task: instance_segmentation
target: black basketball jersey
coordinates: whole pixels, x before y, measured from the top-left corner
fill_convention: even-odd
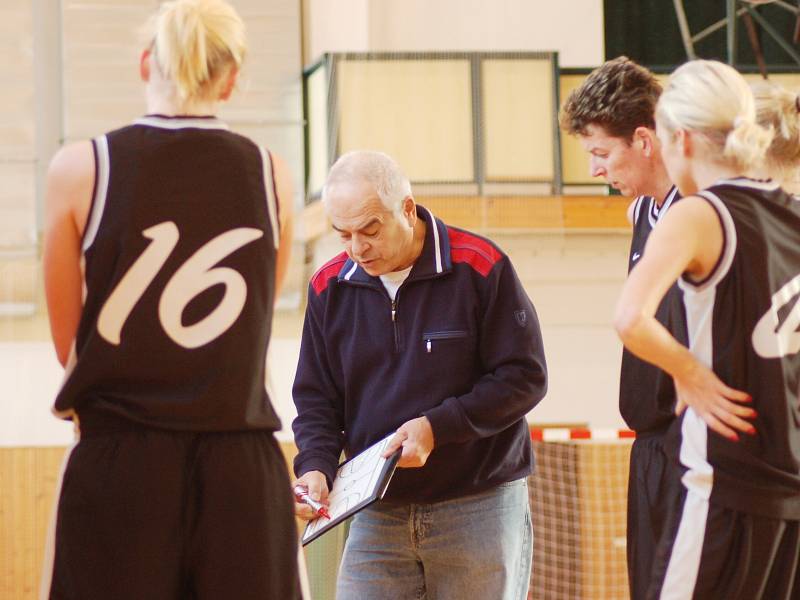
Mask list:
[[[671,376],[652,364],[642,360],[623,348],[621,367],[619,401],[621,414],[628,426],[640,435],[665,431],[674,419],[675,391]],[[641,196],[636,199],[633,214],[633,230],[628,267],[629,273],[643,254],[650,233],[672,204],[681,198],[676,187],[672,187],[660,207],[653,197]],[[686,342],[685,323],[678,284],[672,286],[660,303],[655,316],[679,341]]]
[[[757,435],[740,434],[738,442],[731,441],[708,429],[704,421],[688,408],[670,432],[671,441],[680,442],[679,458],[688,471],[683,480],[686,486],[729,508],[776,518],[800,519],[800,355],[800,203],[774,184],[742,178],[722,181],[699,193],[717,212],[724,231],[724,248],[714,271],[700,283],[681,278],[691,351],[703,363],[710,366],[724,383],[752,395]]]
[[[83,410],[125,418],[145,425],[182,430],[276,430],[281,427],[265,388],[266,352],[270,337],[275,288],[275,266],[278,242],[277,202],[270,154],[245,137],[230,132],[224,123],[214,118],[148,116],[93,140],[96,168],[94,196],[82,243],[85,285],[83,310],[65,381],[54,403],[57,414],[66,417]]]

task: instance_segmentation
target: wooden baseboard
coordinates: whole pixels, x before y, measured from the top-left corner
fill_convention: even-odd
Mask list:
[[[582,229],[630,229],[626,214],[631,199],[619,196],[522,196],[506,197],[431,196],[415,198],[419,203],[425,206],[449,224],[470,229],[490,229],[494,230],[511,229],[557,230]]]

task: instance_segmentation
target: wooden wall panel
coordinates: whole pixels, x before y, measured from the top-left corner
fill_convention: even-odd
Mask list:
[[[561,130],[561,139],[562,177],[565,185],[571,185],[600,184],[604,183],[602,179],[593,178],[590,173],[589,155],[581,146],[579,138]],[[582,84],[586,77],[585,75],[561,75],[559,80],[560,90],[559,95],[562,106],[571,92]]]
[[[451,196],[416,196],[416,200],[433,211],[435,215],[450,224],[469,229],[490,230],[564,230],[569,229],[630,231],[630,226],[625,215],[631,199],[620,196],[527,196],[505,197]]]
[[[383,151],[397,160],[411,180],[417,182],[470,182],[474,179],[472,124],[471,74],[469,61],[465,59],[395,60],[348,60],[339,62],[338,96],[336,100],[340,118],[338,149],[340,154],[357,149],[374,149]]]
[[[46,532],[49,525],[58,476],[60,471],[65,449],[57,448],[0,448],[0,598],[7,600],[32,600],[38,597],[38,591]]]
[[[486,166],[486,178],[491,181],[552,181],[554,177],[553,145],[554,141],[553,124],[553,69],[550,60],[518,59],[485,59],[482,64],[483,108]]]

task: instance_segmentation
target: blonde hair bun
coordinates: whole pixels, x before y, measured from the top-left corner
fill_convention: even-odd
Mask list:
[[[172,0],[161,5],[148,24],[148,32],[152,40],[154,57],[163,76],[174,83],[181,100],[195,99],[207,95],[218,81],[220,76],[232,67],[239,68],[243,61],[246,48],[245,27],[240,17],[232,6],[223,0]]]

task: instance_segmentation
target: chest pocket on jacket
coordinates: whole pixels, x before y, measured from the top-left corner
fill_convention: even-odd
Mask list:
[[[422,337],[426,353],[431,353],[443,351],[447,351],[455,348],[453,342],[462,340],[468,337],[468,332],[465,330],[444,330],[424,333]]]

